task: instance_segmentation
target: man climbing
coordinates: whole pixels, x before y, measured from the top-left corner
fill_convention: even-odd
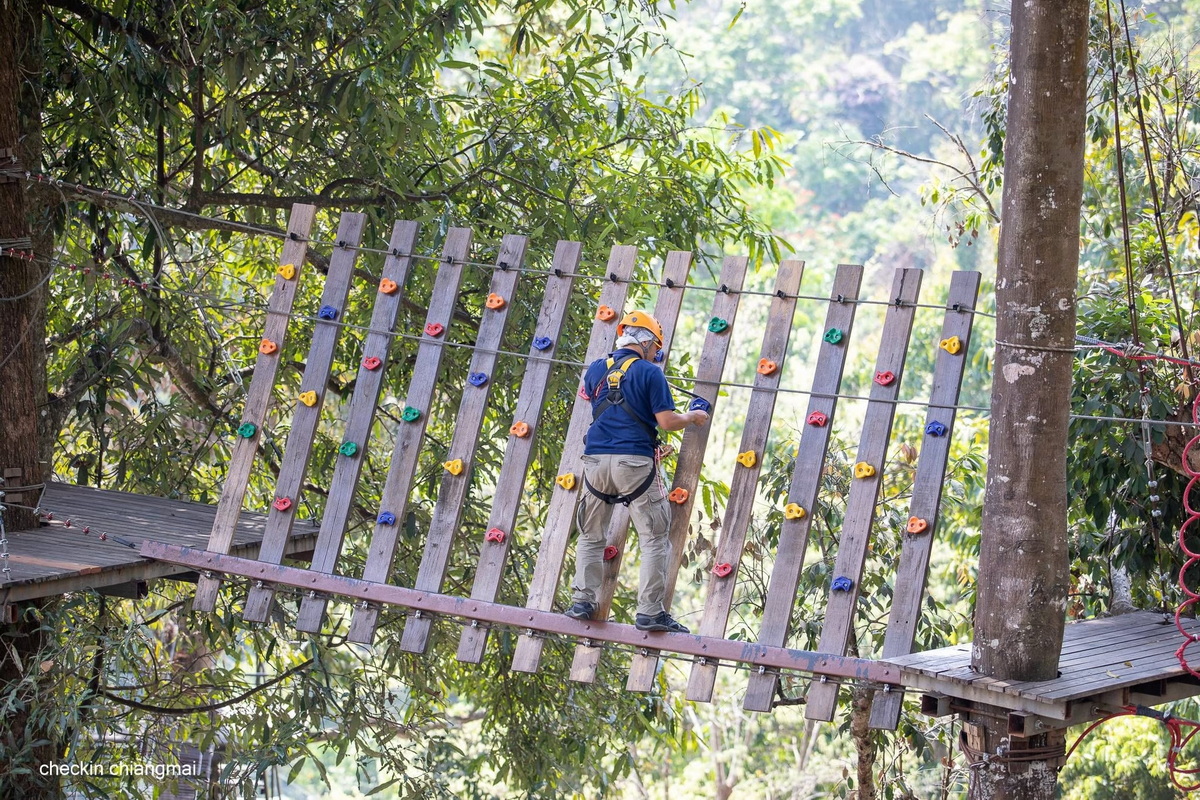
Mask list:
[[[608,525],[616,502],[628,505],[639,536],[641,552],[636,627],[640,630],[688,633],[688,629],[671,617],[664,605],[669,547],[670,510],[657,461],[658,440],[656,427],[670,432],[707,423],[709,415],[700,409],[677,414],[666,377],[651,361],[663,344],[661,324],[644,310],[626,314],[618,325],[615,352],[592,363],[585,373],[583,389],[592,403],[593,421],[586,436],[583,471],[586,490],[579,504],[576,521],[581,535],[577,544],[573,604],[565,614],[576,619],[591,619],[596,611],[604,571],[603,560]]]

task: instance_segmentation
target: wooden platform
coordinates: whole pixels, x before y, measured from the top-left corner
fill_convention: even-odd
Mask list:
[[[1153,705],[1200,694],[1200,683],[1185,672],[1175,654],[1185,638],[1175,626],[1172,615],[1142,611],[1118,616],[1067,624],[1057,679],[1039,682],[1006,682],[983,677],[971,668],[971,644],[965,644],[888,659],[901,668],[903,685],[930,694],[1010,709],[1018,716],[1029,715],[1074,724],[1098,717],[1098,710],[1134,703]],[[1190,633],[1200,634],[1200,621],[1188,620],[1184,626]],[[942,713],[960,709],[943,706]]]
[[[136,549],[148,539],[204,549],[207,544],[216,510],[216,506],[57,483],[48,484],[39,505],[54,518],[35,530],[8,531],[9,575],[0,574],[0,605],[88,589],[112,591],[148,579],[185,575],[189,571],[176,565],[142,558]],[[244,511],[240,518],[231,552],[251,559],[257,555],[266,521],[265,516]],[[289,556],[311,551],[318,529],[307,521],[298,523],[286,549]],[[70,518],[71,528],[62,524]]]

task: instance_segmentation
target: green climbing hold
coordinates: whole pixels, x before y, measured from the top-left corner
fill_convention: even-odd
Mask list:
[[[843,333],[840,329],[834,328],[830,328],[824,335],[823,340],[831,344],[838,344],[843,338]]]
[[[402,419],[407,422],[414,422],[420,419],[421,415],[421,411],[411,406],[406,406],[401,415]]]
[[[349,441],[345,441],[339,448],[339,452],[340,454],[348,457],[353,456],[358,452],[358,446],[355,442]]]
[[[237,431],[238,435],[247,439],[254,437],[257,432],[257,427],[254,423],[246,422],[237,427]]]
[[[708,324],[708,331],[715,333],[720,333],[724,331],[729,327],[729,323],[724,319],[717,317],[713,317]]]

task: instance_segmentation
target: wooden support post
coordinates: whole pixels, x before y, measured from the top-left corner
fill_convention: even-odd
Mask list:
[[[580,492],[582,488],[582,470],[583,438],[592,421],[590,400],[576,396],[558,469],[558,475],[572,474],[576,479],[571,489],[557,483],[553,491],[526,604],[526,608],[549,611],[555,599]],[[623,308],[638,251],[632,246],[613,246],[605,273],[611,278],[602,285],[599,301],[599,307],[617,310]],[[589,364],[611,350],[616,337],[616,325],[620,316],[603,319],[597,316],[593,323],[585,360]],[[525,635],[518,638],[513,659],[513,669],[522,672],[537,672],[545,639],[532,635]]]
[[[495,366],[524,259],[528,240],[525,236],[506,235],[503,239],[489,289],[489,296],[497,296],[505,301],[496,307],[484,309],[470,363],[468,375],[484,375],[486,381],[479,387],[466,382],[448,454],[450,460],[461,460],[465,467],[457,474],[447,471],[443,473],[414,588],[422,591],[441,592],[455,536],[458,529],[471,480],[474,453],[478,446],[488,400],[494,381]],[[411,614],[407,622],[400,643],[401,649],[410,652],[425,652],[433,620],[425,615]]]
[[[663,328],[663,369],[668,362],[673,335],[679,317],[685,287],[692,262],[692,253],[684,251],[672,251],[667,255],[662,278],[663,288],[660,289],[654,312],[655,317]],[[604,563],[605,570],[594,619],[607,620],[611,610],[611,603],[618,584],[620,569],[627,542],[631,519],[631,509],[623,504],[614,507],[607,534],[607,547],[615,548],[616,555]],[[594,682],[602,649],[581,644],[576,646],[570,678],[576,682]],[[656,463],[655,469],[661,469]]]
[[[275,489],[275,504],[268,511],[268,519],[258,557],[263,562],[280,563],[300,504],[304,479],[318,426],[326,388],[342,327],[340,319],[343,315],[366,218],[362,213],[343,213],[337,233],[338,244],[332,256],[320,303],[321,310],[333,310],[331,318],[318,318],[315,323],[301,385],[300,398],[308,397],[310,401],[296,400],[294,414]],[[254,585],[248,593],[243,616],[246,621],[261,622],[266,620],[275,592],[267,585]]]
[[[388,247],[390,252],[383,264],[380,290],[376,296],[370,324],[362,349],[362,358],[348,412],[344,441],[355,445],[356,452],[338,455],[310,568],[316,572],[333,573],[340,555],[357,485],[362,467],[366,461],[376,409],[386,371],[396,317],[404,294],[419,226],[415,222],[397,221],[394,225]],[[327,604],[327,597],[311,592],[302,601],[296,624],[297,630],[314,633],[320,631]]]
[[[918,269],[898,269],[895,274],[875,371],[876,377],[891,372],[891,379],[884,382],[877,378],[873,383],[864,421],[856,463],[871,467],[871,474],[858,476],[858,466],[850,489],[832,581],[849,580],[849,586],[831,587],[819,649],[823,652],[845,654],[852,633],[860,581],[864,566],[895,413],[895,402],[898,396],[923,272]],[[808,719],[831,720],[836,705],[838,686],[837,682],[816,682],[811,685],[807,696],[806,715]]]
[[[947,346],[931,343],[927,346],[936,348],[935,367],[923,442],[914,481],[910,506],[910,518],[925,523],[922,531],[904,535],[882,655],[886,659],[911,653],[928,574],[929,561],[935,535],[961,384],[968,355],[980,274],[971,270],[953,273],[940,341]],[[894,693],[876,693],[870,717],[870,727],[894,729],[898,723],[903,695]]]
[[[582,255],[582,247],[578,242],[559,241],[552,262],[553,274],[546,277],[546,288],[516,408],[514,423],[525,422],[532,432],[524,436],[510,435],[500,473],[498,477],[487,529],[497,529],[507,533],[503,541],[486,543],[481,553],[471,594],[471,599],[494,603],[499,593],[520,505],[525,493],[525,484],[542,415],[549,381],[569,305],[574,279]],[[488,634],[487,627],[471,626],[463,629],[457,653],[458,660],[470,663],[482,661]]]
[[[800,577],[804,564],[808,537],[820,487],[855,315],[863,268],[857,265],[840,265],[836,273],[819,348],[816,368],[805,418],[806,422],[792,470],[791,484],[785,504],[796,504],[804,511],[803,517],[783,519],[777,555],[770,579],[758,642],[781,647],[786,643]],[[743,704],[745,709],[765,712],[771,710],[779,682],[779,674],[768,671],[751,675]]]
[[[292,207],[287,234],[280,260],[280,266],[291,265],[295,271],[291,279],[276,273],[274,289],[268,303],[263,339],[275,344],[278,349],[271,353],[259,352],[241,420],[242,424],[255,425],[255,433],[249,437],[238,437],[234,446],[207,549],[219,553],[227,553],[233,540],[261,435],[261,431],[270,403],[290,314],[302,273],[315,212],[315,206],[297,204]],[[197,611],[213,611],[220,583],[216,578],[201,574],[192,607]]]
[[[730,484],[730,492],[715,558],[714,574],[710,577],[700,632],[702,636],[724,637],[733,599],[746,533],[750,523],[758,479],[766,453],[770,427],[789,343],[796,303],[796,295],[803,271],[804,262],[789,260],[779,264],[775,287],[776,296],[772,299],[761,350],[759,364],[745,419],[737,466]],[[692,665],[686,695],[688,699],[705,702],[711,700],[718,665],[715,659],[702,658]],[[775,365],[768,369],[765,362]],[[753,454],[752,462],[746,454]]]
[[[436,273],[424,331],[419,345],[405,406],[418,413],[398,428],[391,460],[380,502],[380,517],[375,523],[363,576],[364,580],[385,583],[391,571],[400,532],[404,524],[409,493],[414,479],[444,349],[444,338],[449,332],[463,272],[463,264],[470,252],[472,233],[468,228],[450,228],[445,239],[442,262]],[[370,644],[373,640],[380,609],[364,604],[355,608],[348,635],[350,641]]]
[[[715,293],[709,327],[697,366],[693,391],[708,401],[713,412],[717,405],[721,379],[735,326],[741,291],[748,263],[747,257],[725,257],[719,279],[719,285],[727,289]],[[689,426],[684,431],[671,490],[683,489],[689,493],[682,503],[672,503],[672,515],[669,536],[670,545],[666,592],[664,602],[669,610],[682,561],[697,496],[697,487],[712,425]],[[647,692],[652,689],[658,662],[658,651],[647,650],[633,654],[627,685],[627,690]]]

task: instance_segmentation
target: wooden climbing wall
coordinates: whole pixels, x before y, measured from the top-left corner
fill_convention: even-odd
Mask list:
[[[811,676],[806,713],[812,719],[832,719],[840,682],[869,680],[885,687],[871,724],[894,728],[902,699],[897,670],[885,662],[847,655],[858,625],[859,587],[877,525],[876,514],[909,351],[918,345],[937,352],[883,656],[907,655],[915,639],[979,284],[978,273],[955,273],[945,304],[923,304],[941,313],[941,340],[909,344],[921,305],[919,270],[895,270],[882,301],[861,298],[865,271],[857,265],[837,266],[829,291],[818,296],[800,292],[805,263],[785,260],[774,269],[770,289],[746,291],[747,259],[725,257],[715,285],[695,285],[691,253],[669,252],[660,268],[640,270],[637,248],[615,245],[602,269],[590,268],[579,243],[559,242],[543,266],[527,267],[529,243],[522,236],[504,236],[490,262],[472,261],[472,231],[453,227],[443,237],[440,257],[422,254],[417,224],[397,221],[386,244],[363,245],[365,216],[343,214],[313,317],[302,388],[295,398],[276,397],[279,360],[300,283],[314,219],[312,207],[296,206],[282,251],[238,439],[206,553],[155,543],[144,553],[201,570],[194,608],[212,610],[222,575],[250,578],[243,616],[253,622],[267,619],[280,587],[298,589],[295,626],[306,633],[347,624],[349,641],[372,643],[385,605],[405,606],[401,649],[425,653],[440,615],[464,616],[456,658],[474,664],[485,658],[491,626],[518,628],[510,666],[521,673],[539,671],[548,633],[575,636],[571,680],[593,682],[609,642],[633,647],[626,688],[652,690],[664,651],[692,656],[685,693],[690,700],[710,701],[721,665],[751,665],[744,706],[760,712],[772,709],[785,671]],[[630,515],[618,506],[608,533],[605,577],[596,620],[576,621],[558,613],[568,601],[564,577],[582,485],[583,438],[591,421],[590,402],[575,396],[561,443],[543,437],[553,376],[577,378],[586,364],[612,351],[618,320],[647,282],[650,295],[635,305],[652,309],[664,327],[663,368],[677,388],[712,405],[715,420],[737,418],[741,432],[735,458],[712,462],[713,425],[686,428],[671,463],[669,599],[677,590],[703,477],[729,485],[704,586],[692,590],[704,609],[693,634],[643,633],[613,615],[613,601],[628,574]],[[860,427],[842,435],[859,439],[816,651],[790,647],[806,553],[841,410],[842,381],[864,302],[883,309],[882,329]],[[365,247],[385,254],[344,424],[334,437],[342,442],[329,475],[309,469],[328,380],[342,340],[344,306],[363,268],[359,256]],[[227,555],[269,411],[291,420],[280,471],[268,514],[261,554],[253,563]],[[428,426],[436,397],[459,397],[429,520],[417,533],[421,555],[411,588],[391,584],[423,453],[429,462]],[[768,517],[781,519],[777,550],[762,557],[770,576],[755,642],[727,640],[751,529]],[[306,486],[328,493],[311,562],[307,570],[281,564]],[[796,435],[775,419],[780,405],[797,410],[806,403],[786,495],[766,498],[761,479],[773,446]],[[498,474],[483,480],[474,463],[498,391],[517,397],[503,452]],[[385,479],[375,494],[361,478],[384,396],[400,407]],[[511,552],[520,543],[537,552],[523,607],[498,604]],[[399,310],[405,302],[427,309],[411,363],[390,365]],[[355,509],[371,509],[362,574],[348,575],[343,553]],[[544,506],[531,512],[529,476],[539,451],[557,453],[556,481],[543,492]],[[793,333],[800,302],[825,314],[812,353],[802,352]],[[447,594],[445,579],[455,553],[475,553],[469,597]],[[466,530],[462,514],[472,488],[485,487],[490,504],[483,530]],[[571,312],[585,306],[592,319],[585,348],[564,340]],[[688,371],[674,372],[683,320],[700,346]],[[448,374],[443,359],[451,345],[470,349],[467,375]],[[760,345],[733,343],[750,313],[762,319]],[[423,261],[436,263],[428,296],[416,295],[411,278]],[[474,269],[487,270],[484,298],[463,296],[464,277]],[[357,601],[331,624],[329,601],[340,597]],[[754,382],[727,381],[749,359]],[[466,322],[470,341],[450,341],[451,326]],[[499,369],[501,353],[520,357],[511,375]],[[514,327],[535,331],[531,341],[513,341]],[[476,549],[455,546],[475,536]]]

